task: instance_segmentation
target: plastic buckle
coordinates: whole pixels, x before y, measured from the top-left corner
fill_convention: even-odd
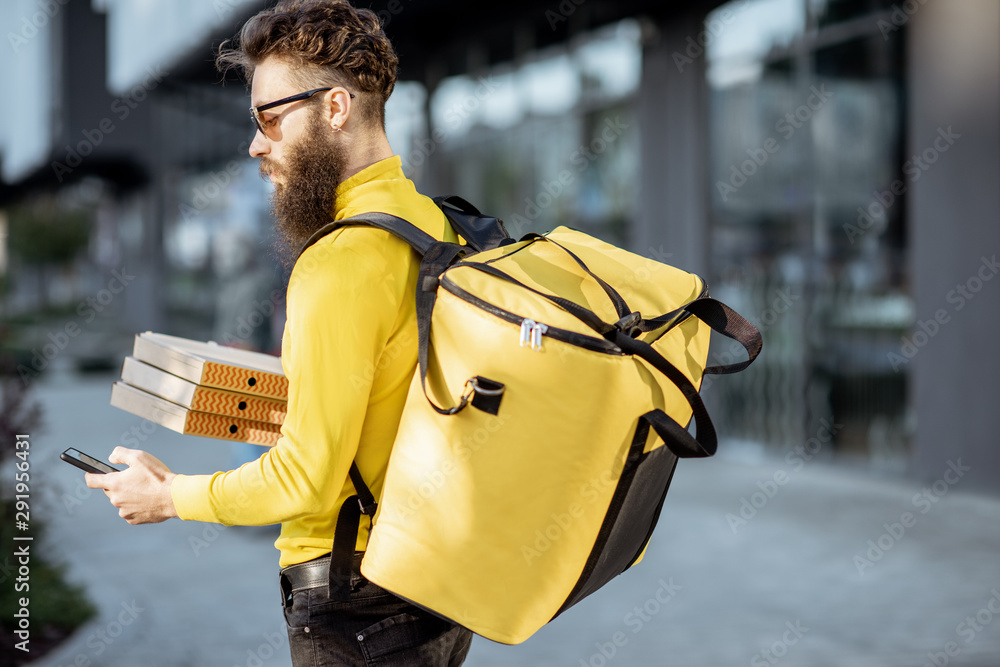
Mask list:
[[[642,320],[640,312],[632,312],[619,320],[614,326],[618,330],[632,338],[637,338],[642,332],[639,326]]]
[[[377,503],[366,506],[363,501],[359,496],[358,498],[358,502],[360,510],[362,514],[368,516],[372,516],[375,512],[377,508]]]

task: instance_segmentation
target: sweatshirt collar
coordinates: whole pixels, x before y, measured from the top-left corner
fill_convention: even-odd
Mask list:
[[[401,164],[401,158],[398,154],[371,164],[342,182],[337,188],[336,193],[335,213],[339,213],[349,206],[356,193],[352,191],[359,186],[378,180],[405,180],[405,176],[402,171]]]

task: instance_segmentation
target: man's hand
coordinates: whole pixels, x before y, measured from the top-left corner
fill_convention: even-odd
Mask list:
[[[171,472],[160,460],[145,451],[116,447],[109,458],[109,462],[126,464],[129,468],[120,472],[103,474],[85,473],[87,487],[103,489],[113,505],[119,509],[119,515],[132,525],[161,522],[178,516],[170,492],[171,483],[176,474]]]

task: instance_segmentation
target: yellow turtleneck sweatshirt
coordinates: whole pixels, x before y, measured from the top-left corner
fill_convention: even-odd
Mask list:
[[[417,332],[414,297],[420,257],[404,242],[374,227],[351,226],[329,234],[305,251],[294,266],[287,291],[287,318],[282,341],[282,365],[289,382],[288,411],[278,443],[257,460],[231,471],[205,475],[177,475],[170,490],[181,519],[236,525],[282,524],[275,546],[280,550],[280,567],[303,562],[330,552],[339,508],[355,492],[347,474],[353,460],[376,498],[380,496],[386,468],[417,360]],[[419,193],[402,172],[400,158],[395,156],[373,164],[344,181],[337,189],[334,220],[370,212],[383,212],[402,217],[439,240],[457,240],[446,219],[434,202]],[[356,550],[366,549],[370,520],[362,517]]]

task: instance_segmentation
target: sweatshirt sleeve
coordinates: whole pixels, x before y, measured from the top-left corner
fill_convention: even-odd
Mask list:
[[[235,470],[207,475],[176,475],[170,490],[178,515],[183,519],[234,525],[267,525],[334,510],[358,447],[376,365],[398,317],[402,295],[389,287],[388,272],[404,270],[409,258],[409,248],[401,243],[387,242],[388,234],[377,230],[349,228],[325,238],[304,252],[294,267],[287,294],[287,346],[283,346],[283,366],[289,381],[288,411],[278,443],[258,459]]]

